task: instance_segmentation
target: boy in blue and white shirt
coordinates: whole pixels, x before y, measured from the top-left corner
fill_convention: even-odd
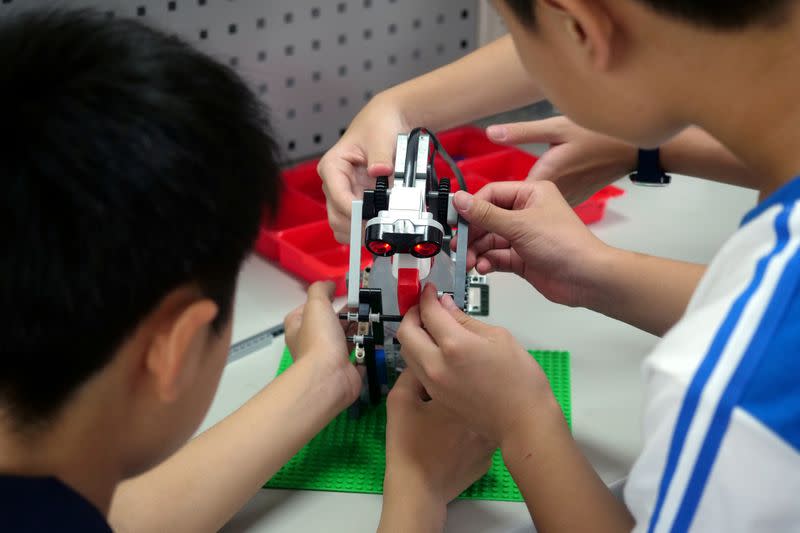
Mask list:
[[[693,124],[701,127],[727,147],[751,172],[748,185],[761,191],[761,200],[707,268],[614,249],[599,241],[582,225],[552,183],[497,183],[472,196],[458,192],[454,203],[472,225],[470,259],[480,272],[511,271],[522,276],[554,302],[593,309],[665,337],[645,362],[646,401],[644,421],[645,445],[625,488],[625,504],[614,499],[574,443],[542,372],[505,330],[485,325],[460,313],[447,296],[439,300],[433,290],[424,291],[420,307],[408,313],[398,333],[420,394],[446,406],[480,435],[498,444],[540,531],[800,531],[800,226],[800,105],[796,104],[800,85],[800,4],[789,0],[499,0],[494,3],[507,24],[523,64],[554,104],[577,123],[642,147],[657,147]],[[405,508],[426,509],[425,517],[441,517],[445,510],[434,486]],[[404,491],[387,475],[384,514]]]

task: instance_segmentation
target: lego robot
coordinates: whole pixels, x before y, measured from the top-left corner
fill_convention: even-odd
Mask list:
[[[468,224],[457,213],[453,205],[450,178],[437,178],[433,163],[437,152],[448,163],[462,190],[466,190],[461,172],[433,134],[419,128],[398,136],[392,188],[388,176],[377,177],[375,189],[364,191],[363,200],[353,200],[351,230],[347,311],[341,317],[357,324],[357,332],[347,340],[355,344],[355,363],[366,367],[364,388],[360,400],[350,412],[357,416],[359,406],[368,403],[377,404],[388,391],[404,367],[399,344],[395,337],[396,330],[406,311],[418,303],[421,291],[427,283],[434,283],[440,295],[450,294],[457,305],[468,313],[483,316],[488,315],[488,285],[484,276],[469,276],[466,267]],[[362,225],[365,221],[363,245],[374,257],[373,266],[361,273]],[[453,237],[457,241],[456,251],[452,253],[450,244]]]

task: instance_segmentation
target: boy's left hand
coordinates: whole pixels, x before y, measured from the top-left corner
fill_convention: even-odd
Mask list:
[[[440,403],[429,399],[422,385],[409,369],[398,378],[387,400],[386,469],[384,488],[384,504],[380,530],[436,531],[443,525],[447,504],[488,471],[495,446],[469,429]]]
[[[335,383],[340,384],[345,395],[343,401],[346,406],[356,400],[361,390],[362,379],[358,371],[349,359],[349,352],[344,329],[346,322],[340,321],[332,306],[335,285],[331,282],[318,282],[309,286],[307,302],[289,313],[284,320],[286,344],[295,361],[308,359],[313,361],[324,380],[331,380]]]

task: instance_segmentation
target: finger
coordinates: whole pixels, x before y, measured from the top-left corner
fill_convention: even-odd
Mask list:
[[[564,142],[563,129],[565,123],[563,117],[555,117],[549,119],[501,124],[489,126],[486,131],[488,137],[494,142],[506,145],[512,145],[530,143],[558,144]]]
[[[323,158],[318,166],[317,170],[323,182],[323,189],[326,194],[328,204],[333,207],[333,211],[349,219],[351,211],[352,202],[355,198],[352,185],[355,181],[355,169],[352,164],[340,157],[335,158]]]
[[[393,173],[394,145],[390,142],[385,144],[376,141],[373,146],[367,147],[367,170],[368,174],[372,179],[380,176],[388,176]]]
[[[510,241],[494,233],[488,233],[470,245],[469,253],[474,253],[476,257],[482,255],[490,250],[501,249],[507,249],[511,247]]]
[[[468,315],[456,306],[451,296],[446,295],[441,298],[441,306],[444,311],[450,318],[454,322],[464,329],[481,337],[487,337],[493,328],[493,326],[482,322]]]
[[[512,249],[504,249],[500,250],[491,250],[486,252],[477,258],[475,267],[482,276],[492,272],[508,272],[521,274],[524,268],[524,264],[520,256]]]
[[[419,306],[414,306],[405,315],[396,334],[403,347],[403,358],[409,368],[426,387],[430,384],[429,371],[442,364],[442,354],[438,347],[431,337],[425,330],[422,325]]]
[[[419,305],[422,324],[436,344],[441,347],[446,344],[451,343],[454,338],[459,338],[464,331],[460,324],[448,310],[444,308],[437,296],[436,288],[431,284],[427,284],[421,296]],[[453,299],[446,295],[443,299],[445,298]]]
[[[285,316],[283,324],[284,324],[284,333],[287,338],[293,338],[301,328],[304,305],[300,305]]]
[[[480,228],[500,235],[509,240],[513,240],[514,236],[518,234],[520,222],[515,212],[499,207],[493,203],[460,191],[454,196],[454,205],[459,213],[470,223],[472,228]]]

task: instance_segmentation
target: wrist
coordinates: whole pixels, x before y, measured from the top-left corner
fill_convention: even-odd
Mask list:
[[[314,398],[314,402],[325,407],[335,414],[337,414],[350,405],[358,395],[352,391],[360,389],[360,384],[353,383],[353,377],[349,376],[344,365],[355,374],[355,378],[358,378],[358,374],[349,361],[336,365],[329,363],[334,358],[322,358],[309,355],[305,357],[301,355],[293,365],[303,375],[307,385],[306,389],[308,394]]]
[[[425,481],[423,476],[414,474],[414,468],[403,468],[395,473],[388,466],[384,482],[383,505],[381,515],[379,531],[395,532],[400,531],[429,532],[438,532],[443,530],[446,521],[447,503],[441,494],[437,494]]]
[[[580,307],[596,311],[608,292],[605,288],[609,268],[613,270],[619,250],[604,243],[597,238],[594,246],[586,248],[580,259],[572,263],[577,269],[571,273],[571,282],[575,288],[572,303],[572,307]]]
[[[531,459],[539,448],[543,448],[542,444],[562,433],[569,435],[569,429],[560,406],[552,393],[537,403],[537,407],[518,419],[506,432],[500,442],[500,449],[505,463],[510,469]]]

